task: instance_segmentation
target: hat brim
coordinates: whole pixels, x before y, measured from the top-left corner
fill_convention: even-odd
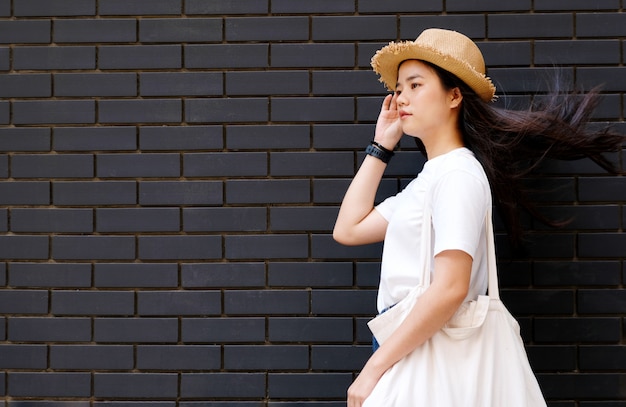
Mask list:
[[[443,53],[436,49],[422,44],[417,44],[412,41],[404,41],[402,42],[392,42],[376,52],[371,61],[371,65],[375,72],[380,75],[379,80],[384,83],[389,90],[395,90],[397,81],[398,68],[401,63],[407,60],[415,59],[429,62],[455,75],[469,86],[483,101],[488,102],[494,100],[495,88],[490,78],[474,69],[469,63]]]

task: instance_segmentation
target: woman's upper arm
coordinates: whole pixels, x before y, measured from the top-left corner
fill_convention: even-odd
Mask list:
[[[339,228],[335,227],[333,234],[334,239],[338,242],[345,245],[351,246],[375,243],[383,241],[387,230],[388,222],[374,207],[370,213],[357,224],[346,230],[343,228]]]

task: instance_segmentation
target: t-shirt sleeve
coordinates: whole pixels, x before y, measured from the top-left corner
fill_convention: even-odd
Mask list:
[[[491,201],[489,188],[486,180],[470,172],[460,169],[456,169],[445,174],[434,187],[432,201],[432,220],[434,231],[434,256],[446,250],[462,250],[474,258],[479,244],[488,205]]]
[[[402,191],[395,195],[390,196],[381,202],[377,205],[376,204],[375,208],[379,214],[380,213],[387,222],[389,222],[398,205],[399,197],[402,195],[403,191]]]

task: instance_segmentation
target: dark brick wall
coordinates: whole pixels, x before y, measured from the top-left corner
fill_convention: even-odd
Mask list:
[[[330,233],[341,198],[371,136],[384,90],[368,67],[371,54],[390,39],[414,39],[424,27],[437,26],[461,30],[479,42],[500,92],[502,106],[526,106],[531,92],[544,91],[554,65],[586,88],[604,83],[604,96],[594,119],[624,128],[626,77],[626,14],[622,0],[573,1],[543,0],[358,0],[0,0],[0,314],[0,407],[253,407],[343,407],[345,390],[370,353],[370,335],[365,324],[374,312],[380,245],[346,248],[334,243]],[[546,210],[575,220],[561,231],[533,224],[528,258],[510,260],[500,235],[502,297],[520,321],[530,357],[551,407],[615,407],[626,402],[625,256],[626,250],[626,178],[608,176],[590,161],[554,162],[541,170],[541,182],[553,191],[542,197]],[[381,185],[379,199],[396,192],[424,163],[410,142],[404,140]]]

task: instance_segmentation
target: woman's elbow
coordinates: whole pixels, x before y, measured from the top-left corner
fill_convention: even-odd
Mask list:
[[[336,226],[333,230],[333,239],[337,242],[343,245],[350,246],[354,245],[349,233],[345,230]]]

